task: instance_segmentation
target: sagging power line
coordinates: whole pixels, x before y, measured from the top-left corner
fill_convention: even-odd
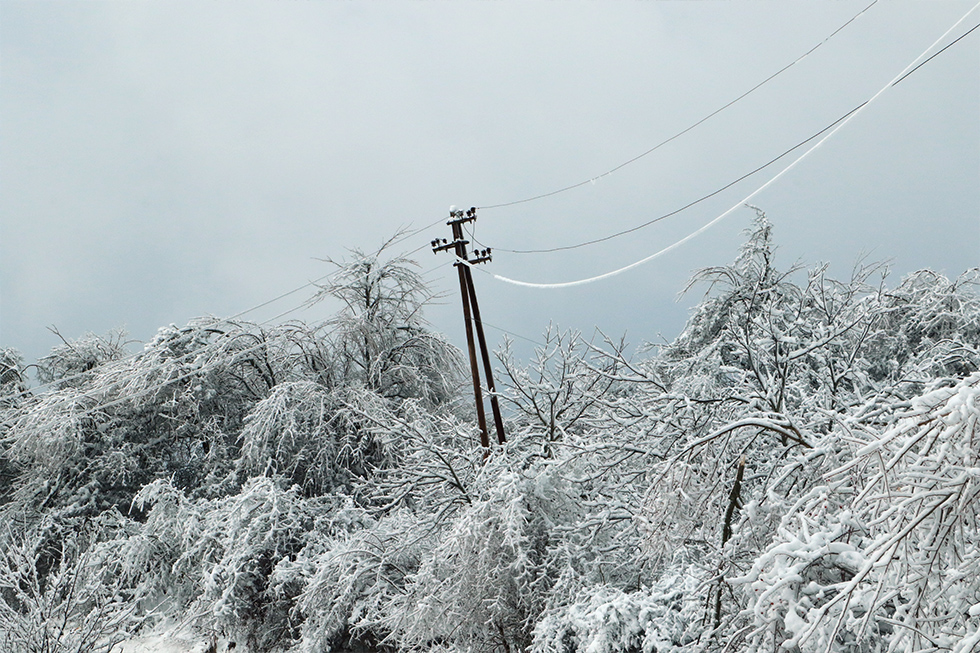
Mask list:
[[[632,233],[676,215],[709,199],[767,168],[826,132],[864,106],[862,103],[806,139],[796,144],[770,160],[721,187],[688,203],[683,206],[633,227],[601,237],[570,245],[536,249],[510,249],[496,246],[497,251],[502,252],[520,254],[527,254],[548,253],[571,250],[603,242]],[[485,245],[473,237],[474,241],[483,246]]]
[[[729,108],[748,96],[803,60],[831,39],[875,5],[878,0],[874,0],[833,32],[801,55],[743,93],[697,121],[638,155],[600,174],[587,179],[558,189],[522,199],[478,207],[482,210],[496,209],[530,202],[560,194],[595,182],[643,158],[696,128],[716,115]]]
[[[739,202],[700,228],[668,246],[644,258],[622,267],[605,273],[573,281],[552,283],[541,283],[522,281],[487,272],[485,273],[500,281],[519,286],[543,289],[555,289],[588,284],[615,276],[653,260],[667,253],[700,235],[742,206],[749,203],[753,198],[773,184],[823,144],[889,89],[901,82],[939,54],[980,27],[978,24],[946,46],[923,61],[920,61],[979,7],[980,3],[977,3],[897,75],[869,99],[834,123],[833,128],[816,143],[774,176]]]

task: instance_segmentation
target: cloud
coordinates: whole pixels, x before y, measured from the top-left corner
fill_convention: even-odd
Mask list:
[[[526,197],[587,179],[630,158],[733,98],[820,41],[865,5],[850,1],[827,6],[705,3],[509,3],[148,2],[142,3],[0,3],[0,127],[3,192],[0,198],[0,341],[35,357],[55,342],[42,327],[56,323],[66,335],[105,331],[125,322],[137,338],[147,338],[157,326],[205,313],[232,314],[327,272],[315,257],[341,256],[346,247],[373,248],[400,225],[432,223],[451,205],[485,205]],[[955,272],[976,262],[980,236],[976,217],[980,88],[966,39],[899,87],[757,202],[769,211],[786,259],[831,260],[847,271],[859,251],[877,248],[876,256],[894,256],[899,271],[927,265]],[[793,70],[656,154],[580,190],[518,207],[482,212],[476,232],[491,247],[539,246],[588,239],[646,221],[731,181],[867,98],[971,6],[965,2],[878,4]],[[579,328],[630,329],[638,340],[677,332],[685,310],[671,301],[693,268],[730,261],[750,212],[696,244],[605,288],[548,296],[502,288],[477,277],[486,320],[532,336],[553,318]],[[559,281],[601,272],[640,258],[705,223],[752,187],[741,185],[722,198],[630,237],[564,256],[496,256],[492,266],[506,276]],[[433,311],[436,327],[458,336],[458,308],[451,304]],[[433,276],[441,288],[454,289],[446,270]],[[412,249],[441,234],[438,227],[407,246]],[[430,268],[442,262],[423,249],[419,259]]]

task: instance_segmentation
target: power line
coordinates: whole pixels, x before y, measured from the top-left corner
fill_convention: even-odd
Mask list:
[[[489,323],[484,320],[482,320],[483,325],[489,327],[518,339],[523,340],[540,347],[548,347],[545,344],[533,339],[526,337],[503,328]]]
[[[971,33],[978,28],[980,28],[980,24],[978,24],[956,39],[948,44],[925,60],[917,65],[916,67],[906,73],[892,84],[892,86],[896,85],[915,72],[920,68],[931,61],[934,58]]]
[[[226,319],[232,320],[276,302],[312,286],[316,286],[321,282],[335,275],[339,271],[334,271],[304,284],[267,301],[240,312]],[[376,256],[384,249],[399,243],[439,223],[441,219],[422,227],[406,231],[394,237],[389,241],[385,243],[371,254],[365,256]],[[297,307],[267,320],[260,324],[265,324],[293,311],[300,307]],[[423,245],[403,255],[407,257],[423,249],[427,245]]]
[[[648,262],[665,254],[703,233],[740,207],[748,203],[756,196],[774,183],[817,149],[890,88],[894,86],[935,56],[931,57],[920,64],[920,60],[943,40],[980,6],[979,2],[975,5],[891,81],[883,87],[869,99],[837,123],[835,127],[815,144],[769,180],[742,200],[697,230],[672,244],[640,260],[612,271],[575,281],[555,283],[536,283],[517,280],[481,270],[485,273],[500,281],[520,286],[544,289],[555,289],[583,285],[612,277]],[[967,34],[973,31],[977,27],[973,27]],[[460,261],[464,264],[468,265],[467,261]],[[952,43],[961,40],[962,36]]]
[[[15,399],[35,394],[39,390],[49,387],[63,384],[86,377],[95,370],[86,370],[86,371],[73,374],[44,383],[38,384],[26,390],[16,393],[4,398],[8,400]],[[226,318],[215,318],[214,324],[229,323],[247,313],[275,302],[317,283],[335,273],[331,274],[309,282],[297,288],[282,294],[277,297],[245,310]],[[145,354],[145,350],[132,353],[117,359],[108,360],[100,365],[118,365],[135,359]],[[305,306],[305,302],[300,305],[265,321],[257,324],[262,326],[287,314],[295,311]],[[196,350],[171,360],[178,361],[194,357],[199,355],[201,350]]]
[[[838,131],[857,114],[889,88],[898,84],[940,54],[980,27],[979,23],[921,63],[915,64],[925,53],[916,58],[901,74],[867,101],[819,132],[762,166],[720,189],[675,211],[628,230],[599,239],[576,245],[545,250],[498,250],[519,253],[532,253],[570,249],[610,239],[636,230],[675,214],[720,192],[770,165],[835,126],[831,132],[753,193],[727,211],[688,236],[646,258],[614,271],[579,281],[554,284],[537,284],[515,280],[492,274],[498,280],[527,287],[553,288],[579,285],[610,277],[638,266],[664,254],[702,233],[769,186],[815,150]],[[799,61],[832,37],[875,4],[875,0],[826,39],[796,60],[728,104],[673,137],[642,154],[593,179],[540,196],[483,208],[497,208],[539,199],[577,187],[613,172],[653,151],[738,101]],[[230,321],[281,300],[332,276],[335,272],[319,278],[220,321]],[[442,222],[441,218],[425,226],[405,233],[391,240],[374,253],[375,256],[385,247],[402,241]],[[219,362],[216,361],[186,374],[144,390],[143,394],[209,369]],[[87,375],[89,371],[37,386],[17,396],[22,396],[47,386],[63,383]],[[925,51],[932,49],[978,7],[979,2]],[[302,308],[304,303],[259,324],[264,325]],[[536,344],[540,343],[490,324],[484,324],[513,336]],[[126,397],[98,406],[97,409],[103,409],[136,397]],[[268,344],[264,342],[234,353],[241,354],[249,353]],[[121,363],[146,353],[138,352],[111,363]],[[202,353],[199,349],[175,360],[192,356],[198,356]],[[427,245],[423,245],[405,255],[415,254]],[[95,397],[83,394],[70,400]],[[445,263],[429,270],[426,274],[443,267]]]
[[[769,161],[723,186],[677,209],[630,228],[605,236],[571,245],[550,248],[521,250],[503,248],[498,246],[493,248],[499,252],[525,254],[548,253],[575,249],[603,242],[632,233],[680,213],[726,190],[772,165],[792,152],[798,149],[833,127],[864,106],[862,103],[822,129],[773,158]],[[474,241],[485,247],[485,245],[474,237]]]
[[[791,62],[737,97],[684,129],[642,153],[622,163],[603,173],[580,182],[552,191],[522,199],[493,205],[478,207],[482,210],[501,208],[529,202],[549,197],[593,183],[650,154],[694,129],[711,118],[740,101],[804,59],[836,35],[875,5],[878,0],[874,0],[828,36]]]
[[[218,358],[212,361],[181,375],[150,386],[135,394],[113,400],[93,407],[75,414],[76,417],[83,416],[127,402],[195,375],[208,371],[223,362],[227,362],[227,358]],[[220,354],[220,348],[210,345],[167,360],[171,363],[181,364],[208,354],[212,352]],[[56,380],[6,398],[10,399],[31,394],[40,387],[44,387],[64,383],[90,374],[92,370]],[[55,402],[54,407],[58,407],[82,400],[88,399],[97,400],[98,396],[88,391]],[[263,340],[252,346],[234,351],[232,356],[239,356],[247,354],[269,345],[269,341]],[[306,306],[306,302],[283,312],[259,324],[261,326],[279,319]],[[135,358],[146,353],[145,351],[136,353],[126,357],[106,362],[110,364],[119,364]],[[430,271],[449,265],[449,262],[444,262]],[[218,319],[216,323],[227,322],[234,318]],[[316,282],[311,282],[297,289],[298,291]],[[294,292],[295,290],[280,296],[278,299]],[[415,234],[428,227],[414,231]],[[373,255],[381,253],[379,248]],[[335,272],[325,276],[331,276],[338,273]],[[159,366],[154,370],[147,371],[159,371]],[[102,392],[110,389],[105,387]],[[270,300],[266,305],[276,300]],[[244,333],[240,335],[250,335]]]
[[[300,286],[282,294],[276,297],[233,315],[225,319],[230,321],[241,317],[249,313],[279,301],[298,292],[315,285],[333,275],[335,273],[330,273],[308,282]]]
[[[443,262],[424,271],[420,273],[419,272],[420,276],[427,276],[444,267],[451,265],[451,261],[443,261]]]
[[[241,311],[231,316],[215,320],[216,323],[233,321],[247,314],[263,308],[317,284],[337,274],[340,270],[336,270],[263,302]],[[42,389],[71,382],[85,377],[91,374],[93,370],[87,370],[51,381],[46,383],[38,384],[26,390],[7,396],[4,400],[11,400],[35,394]],[[416,235],[421,232],[442,222],[442,218],[420,228],[406,230],[385,243],[371,254],[366,256],[377,256],[384,248],[392,246]],[[307,306],[305,302],[258,323],[258,326],[264,326]],[[138,351],[104,363],[118,365],[134,359],[144,354],[146,351]],[[179,361],[200,355],[201,351],[197,350],[171,360]],[[424,245],[403,256],[408,256],[422,249],[428,245]]]
[[[93,406],[87,409],[73,413],[74,418],[86,416],[119,405],[126,403],[196,375],[202,374],[221,364],[229,362],[227,357],[217,356],[212,360],[187,372],[141,389],[135,393]],[[56,400],[50,408],[58,408],[86,400],[98,401],[99,396],[111,391],[111,386],[95,392],[91,390]],[[213,344],[166,361],[178,364],[210,354],[221,354],[222,348]],[[339,270],[250,309],[239,313],[235,317],[269,304],[339,272]],[[232,358],[242,356],[267,346],[271,343],[263,338],[254,345],[231,352]],[[276,320],[307,305],[305,302],[299,306],[290,309],[261,323],[260,326]],[[39,387],[63,383],[73,378],[77,378],[93,372],[89,371],[60,379]],[[383,249],[410,236],[404,235],[386,243],[372,254],[376,256]],[[107,362],[111,364],[119,364],[137,357],[146,352],[138,352],[127,357]],[[441,219],[427,226],[413,231],[411,236],[442,221]],[[429,272],[450,264],[444,262],[428,271]],[[12,397],[33,393],[37,387]],[[228,321],[234,318],[227,318],[222,320],[216,320],[216,323]],[[159,371],[160,366],[147,372]]]
[[[131,401],[168,386],[191,377],[208,371],[221,364],[229,362],[227,357],[218,356],[213,360],[185,373],[142,389],[136,393],[105,402],[73,414],[73,417],[83,417]],[[77,395],[63,398],[59,401],[54,402],[53,407],[56,408],[87,399],[98,401],[99,396],[112,388],[103,388],[100,393],[82,392]],[[208,346],[188,353],[184,355],[168,360],[168,362],[187,362],[191,357],[195,358],[212,353],[221,354],[221,347]],[[254,345],[231,352],[232,357],[242,356],[268,346],[270,342],[264,339]],[[304,307],[305,303],[267,320],[259,325],[269,323]],[[146,352],[140,352],[122,359],[118,359],[109,363],[120,363],[138,356]],[[417,233],[442,221],[441,220],[415,231]],[[449,262],[444,262],[429,271],[437,269],[450,264]],[[50,385],[67,381],[67,377],[45,385]],[[73,375],[77,378],[90,372]],[[379,248],[373,255],[381,253]],[[147,371],[158,371],[160,367],[155,369]],[[395,243],[391,241],[387,245]],[[226,320],[217,320],[221,322]]]

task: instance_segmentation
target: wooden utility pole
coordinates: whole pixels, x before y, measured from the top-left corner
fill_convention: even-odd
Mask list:
[[[474,259],[469,259],[466,247],[470,242],[463,238],[462,225],[476,220],[476,207],[466,211],[451,209],[448,225],[452,228],[453,241],[434,239],[431,244],[434,252],[453,250],[458,259],[454,264],[458,271],[467,342],[478,421],[481,433],[481,445],[484,451],[484,457],[488,456],[490,446],[476,351],[473,333],[473,326],[475,323],[488,391],[491,395],[491,402],[498,443],[503,444],[506,440],[492,373],[490,365],[490,360],[471,272],[469,266],[473,264],[483,263],[491,260],[491,250],[477,251]]]
[[[506,442],[500,409],[490,362],[488,347],[486,341],[471,272],[468,266],[456,262],[456,266],[465,272],[468,294],[471,303],[474,322],[476,329],[481,352],[487,386],[490,396],[491,405],[499,444]],[[487,259],[488,261],[490,254],[486,253]]]

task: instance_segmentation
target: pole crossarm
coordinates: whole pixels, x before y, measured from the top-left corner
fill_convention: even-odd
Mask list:
[[[464,261],[458,260],[452,264],[456,266],[463,265],[473,265],[492,261],[491,249],[489,248],[482,250],[474,250],[475,257],[464,260]]]
[[[472,207],[466,211],[458,210],[454,208],[450,208],[450,218],[446,224],[451,226],[454,225],[460,225],[466,223],[471,222],[476,220],[476,207]]]
[[[435,238],[432,242],[433,253],[437,253],[443,251],[445,251],[469,244],[469,241],[464,239],[454,240],[448,243],[446,239],[439,240]]]

